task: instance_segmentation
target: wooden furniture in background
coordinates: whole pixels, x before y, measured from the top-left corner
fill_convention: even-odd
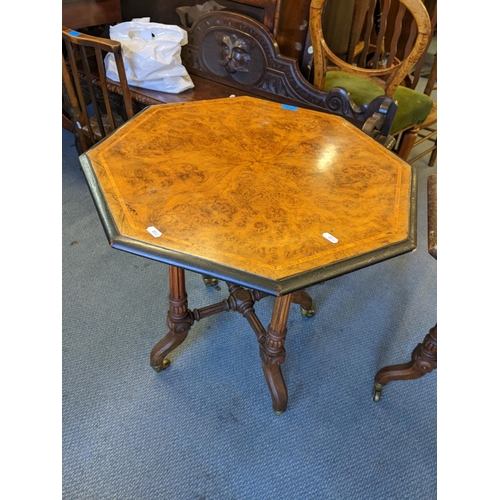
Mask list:
[[[413,163],[425,156],[430,154],[428,164],[431,168],[435,165],[437,154],[437,103],[427,118],[418,128],[416,127],[407,131],[403,132],[402,142],[409,149],[408,153],[404,153],[407,157],[408,163]],[[424,93],[430,96],[433,92],[437,90],[437,54],[435,54],[430,72],[425,86]],[[428,143],[423,151],[419,151],[415,156],[411,153],[419,146],[424,143]],[[411,136],[405,140],[406,135]]]
[[[91,36],[63,27],[62,32],[63,47],[62,64],[62,72],[64,88],[63,95],[68,99],[62,105],[66,104],[66,109],[78,140],[76,145],[79,153],[81,153],[112,132],[127,119],[131,118],[134,113],[131,96],[124,69],[120,43],[112,40]],[[113,103],[106,84],[104,58],[108,54],[113,54],[115,59],[120,80],[121,97],[120,107]],[[125,109],[125,117],[118,112]],[[98,78],[93,77],[97,72]]]
[[[413,380],[421,377],[437,368],[437,323],[425,337],[423,343],[418,344],[414,350],[411,357],[411,361],[407,363],[389,366],[383,368],[378,371],[375,377],[373,399],[376,403],[380,400],[383,387],[390,382],[400,380]],[[428,205],[428,253],[437,260],[437,174],[428,175],[427,183]]]
[[[114,24],[122,21],[121,5],[120,0],[62,0],[62,25],[75,29],[105,24]]]
[[[169,94],[130,86],[133,100],[141,107],[162,103],[177,103],[226,97],[251,95],[294,106],[299,106],[341,116],[384,145],[391,142],[389,130],[397,109],[393,101],[382,96],[363,106],[357,106],[350,99],[346,91],[334,88],[328,92],[321,91],[305,80],[299,70],[297,60],[281,55],[277,42],[266,27],[248,16],[225,11],[209,12],[197,20],[188,31],[188,44],[182,48],[182,61],[196,86],[179,94]],[[121,91],[120,85],[108,79],[107,88],[118,95]]]
[[[403,132],[400,142],[400,155],[406,158],[409,163],[413,163],[426,155],[430,154],[428,165],[432,167],[435,163],[437,155],[437,103],[432,109],[425,121],[418,127],[413,128]],[[437,90],[437,52],[433,55],[429,53],[431,39],[426,50],[417,63],[406,84],[413,89],[421,88],[425,81],[424,94],[430,96]],[[427,7],[431,20],[431,32],[434,34],[437,28],[437,0],[428,0]],[[416,155],[412,155],[412,151],[425,142],[427,147]],[[423,69],[430,65],[430,70],[427,75],[423,75]]]
[[[324,40],[322,24],[323,11],[326,0],[312,0],[310,11],[311,34],[314,51],[314,83],[317,88],[324,88],[328,71],[344,71],[368,79],[381,86],[386,95],[392,96],[396,89],[412,69],[425,51],[430,39],[431,31],[430,19],[425,8],[420,0],[403,0],[393,3],[382,0],[382,10],[381,19],[377,20],[376,10],[379,0],[358,0],[363,9],[355,14],[355,28],[350,43],[353,52],[345,61],[332,52]],[[397,60],[396,55],[401,31],[398,27],[407,11],[411,14],[411,22],[414,22],[414,39],[404,40],[407,46],[403,60]],[[396,26],[388,26],[389,9],[399,3],[395,22]],[[392,37],[388,38],[388,28],[392,28]]]
[[[303,54],[308,23],[309,9],[310,0],[217,0],[218,4],[225,6],[230,11],[246,15],[258,21],[268,28],[276,40],[283,55],[295,58],[300,61]],[[182,6],[190,6],[204,3],[204,0],[144,0],[140,2],[133,0],[121,0],[123,19],[129,20],[135,17],[150,17],[151,21],[169,24],[180,24],[180,19],[175,8]]]
[[[294,293],[313,285],[413,250],[415,246],[416,214],[416,174],[414,168],[371,139],[341,117],[251,97],[237,97],[148,107],[128,121],[117,131],[79,158],[108,239],[113,248],[168,264],[170,268],[170,304],[167,320],[169,332],[151,351],[151,366],[157,371],[169,366],[168,354],[183,342],[195,322],[220,312],[237,311],[246,318],[257,338],[264,375],[270,392],[274,411],[278,414],[286,410],[288,397],[280,366],[285,360],[286,324]],[[230,296],[221,302],[198,309],[188,309],[184,269],[214,277],[227,283]],[[255,302],[269,295],[275,297],[274,311],[268,329],[262,325],[254,309]]]
[[[357,0],[354,9],[350,38],[345,58],[339,57],[328,46],[323,35],[323,13],[326,0],[312,0],[310,8],[310,32],[313,49],[314,69],[314,84],[317,89],[328,90],[334,87],[341,87],[346,89],[355,103],[359,105],[371,101],[377,94],[391,97],[398,102],[398,109],[391,128],[391,134],[399,134],[406,130],[415,131],[433,110],[437,113],[437,107],[427,95],[404,86],[409,74],[421,57],[427,50],[432,34],[431,22],[427,10],[420,0]],[[414,143],[414,135],[408,134],[403,136],[397,153],[406,160]],[[401,35],[408,32],[406,36]]]

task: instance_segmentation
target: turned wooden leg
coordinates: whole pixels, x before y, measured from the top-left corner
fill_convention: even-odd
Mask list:
[[[413,128],[402,133],[402,136],[398,147],[397,154],[400,158],[406,161],[408,158],[416,140],[418,136],[419,128],[414,126]]]
[[[432,371],[437,368],[437,323],[429,332],[422,343],[417,345],[412,354],[412,360],[408,363],[389,366],[383,368],[376,373],[374,384],[374,391],[373,400],[377,402],[380,400],[382,389],[388,382],[399,380],[410,380],[419,378]]]
[[[315,313],[313,305],[312,299],[308,293],[304,290],[300,290],[292,293],[292,300],[291,298],[292,303],[299,304],[302,316],[307,317],[312,317]]]
[[[194,322],[194,318],[192,312],[188,310],[187,296],[185,282],[185,273],[183,269],[170,265],[169,270],[170,283],[169,310],[167,317],[167,323],[169,330],[166,336],[155,345],[151,352],[150,359],[150,363],[155,371],[160,371],[168,367],[170,363],[166,356],[177,347],[185,340],[190,328]]]
[[[286,386],[281,372],[280,365],[285,361],[285,350],[284,346],[287,329],[286,326],[292,297],[292,293],[287,295],[277,297],[275,301],[272,317],[264,342],[260,346],[260,354],[262,361],[262,367],[271,396],[274,411],[278,416],[286,410],[288,398]]]

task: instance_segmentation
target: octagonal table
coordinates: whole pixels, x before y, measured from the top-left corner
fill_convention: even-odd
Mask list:
[[[412,167],[340,117],[248,97],[240,97],[148,107],[80,157],[81,165],[111,247],[169,264],[170,291],[167,321],[169,332],[151,350],[151,365],[157,372],[169,366],[168,354],[183,342],[195,321],[223,311],[238,311],[248,320],[257,337],[263,370],[270,392],[274,411],[278,414],[286,410],[288,397],[280,366],[284,362],[286,326],[291,302],[300,303],[304,316],[313,314],[311,300],[304,288],[412,250],[416,248],[416,176]],[[208,279],[225,280],[230,295],[222,302],[198,309],[188,309],[184,270],[196,271]],[[253,308],[254,302],[268,295],[275,296],[273,314],[267,329],[262,326]]]

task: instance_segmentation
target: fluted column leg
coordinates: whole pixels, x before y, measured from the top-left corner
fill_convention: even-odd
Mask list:
[[[190,328],[194,322],[194,318],[192,313],[188,308],[187,296],[185,282],[185,273],[183,269],[175,266],[170,266],[169,270],[170,284],[169,309],[167,317],[167,324],[169,331],[166,336],[153,347],[150,357],[150,363],[155,371],[160,371],[168,367],[170,363],[166,356],[177,347],[185,340]]]
[[[265,340],[260,346],[260,354],[262,361],[262,367],[271,396],[273,408],[274,412],[278,415],[282,413],[286,410],[288,398],[286,386],[281,372],[280,365],[284,362],[286,353],[284,346],[287,330],[286,325],[292,298],[292,294],[276,297],[272,316]]]

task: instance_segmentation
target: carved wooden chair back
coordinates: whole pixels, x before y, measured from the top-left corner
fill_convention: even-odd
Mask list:
[[[312,0],[310,8],[310,33],[313,50],[313,58],[314,86],[324,91],[337,87],[345,89],[356,105],[362,106],[377,96],[391,97],[399,104],[390,132],[393,136],[409,129],[415,130],[425,121],[435,106],[432,99],[428,95],[417,91],[412,86],[415,79],[410,76],[413,70],[425,56],[432,38],[433,28],[429,14],[421,0],[355,0],[347,52],[340,57],[331,50],[325,40],[323,30],[323,19],[326,0]],[[412,138],[407,138],[404,144],[404,149],[398,149],[398,154],[406,160],[412,148]],[[328,0],[329,4],[342,0]]]
[[[66,91],[66,99],[69,106],[79,152],[81,153],[106,136],[134,115],[134,111],[129,87],[127,81],[119,42],[85,34],[63,27],[62,32],[63,47],[62,66],[63,83]],[[104,59],[108,53],[114,56],[120,80],[122,95],[113,94],[109,92],[106,86],[106,73]],[[117,110],[125,110],[125,117]]]

